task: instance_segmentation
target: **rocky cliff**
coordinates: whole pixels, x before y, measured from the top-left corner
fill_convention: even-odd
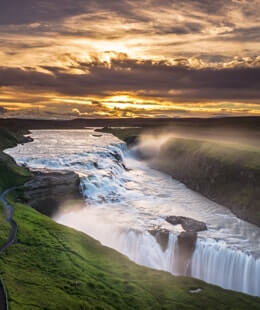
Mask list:
[[[26,202],[34,208],[40,212],[48,216],[52,216],[59,211],[60,207],[67,208],[76,207],[78,208],[83,206],[84,204],[82,197],[80,193],[80,180],[78,175],[72,171],[50,170],[43,169],[43,170],[32,171],[33,176],[31,180],[24,184],[24,197]]]

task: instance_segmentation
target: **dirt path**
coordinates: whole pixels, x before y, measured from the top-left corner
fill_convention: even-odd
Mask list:
[[[8,202],[5,198],[5,196],[10,192],[17,188],[15,187],[11,187],[13,188],[8,189],[1,194],[0,197],[0,202],[4,205],[6,222],[9,222],[11,227],[8,239],[5,244],[0,247],[0,254],[2,253],[16,241],[17,229],[17,225],[15,221],[13,219],[13,215],[14,211],[13,208]],[[1,280],[0,281],[0,310],[7,310],[8,308],[6,292],[5,291],[4,286]]]

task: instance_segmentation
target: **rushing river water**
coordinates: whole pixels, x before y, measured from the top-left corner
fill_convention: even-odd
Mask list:
[[[191,273],[193,277],[230,289],[244,292],[253,295],[260,296],[260,232],[259,228],[237,218],[227,209],[190,190],[186,186],[166,175],[150,168],[145,161],[138,160],[131,151],[127,151],[125,145],[112,135],[103,133],[99,135],[92,130],[44,130],[40,131],[32,131],[33,142],[18,146],[6,152],[15,158],[19,164],[25,164],[32,168],[64,169],[76,171],[80,176],[82,193],[86,201],[86,208],[58,215],[54,218],[59,223],[76,228],[92,236],[103,244],[121,252],[137,263],[153,268],[165,270],[177,275],[175,257],[177,236],[182,230],[181,226],[172,226],[164,220],[167,215],[181,215],[203,221],[208,225],[208,230],[199,233],[191,264]],[[171,231],[167,248],[163,249],[149,232],[156,225]]]

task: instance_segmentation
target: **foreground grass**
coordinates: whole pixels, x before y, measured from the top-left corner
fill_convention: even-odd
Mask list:
[[[9,234],[10,229],[10,225],[5,219],[4,208],[1,202],[0,203],[0,247],[7,241]]]
[[[1,276],[7,288],[11,310],[50,309],[76,309],[133,309],[137,310],[152,309],[156,310],[165,309],[259,309],[259,299],[241,294],[229,291],[192,279],[180,277],[174,277],[167,273],[153,270],[136,265],[122,255],[111,249],[103,246],[98,242],[84,234],[58,224],[29,207],[18,203],[14,203],[14,197],[9,197],[9,202],[15,205],[15,220],[18,225],[18,243],[9,248],[6,254],[0,257]],[[198,287],[204,289],[198,294],[190,294],[189,289]]]

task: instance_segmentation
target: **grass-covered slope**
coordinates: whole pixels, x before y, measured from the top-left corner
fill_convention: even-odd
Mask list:
[[[209,158],[214,159],[225,164],[238,165],[242,169],[256,169],[260,170],[260,148],[243,144],[233,143],[220,142],[214,141],[193,139],[181,138],[174,138],[165,143],[162,147],[162,153],[170,156],[174,154],[179,157],[188,155],[186,154],[191,154],[194,156],[199,154],[207,156]]]
[[[15,146],[16,145],[19,143],[24,143],[28,141],[28,139],[23,135],[29,132],[22,130],[10,131],[9,129],[0,127],[0,149],[1,151],[4,149]]]
[[[191,188],[201,193],[211,199],[228,207],[238,216],[255,224],[260,225],[260,193],[259,189],[260,183],[260,149],[245,145],[188,139],[176,138],[170,140],[162,146],[158,161],[156,167],[170,174],[177,179],[181,181]]]
[[[0,203],[0,247],[7,241],[9,233],[10,228],[10,224],[5,220],[4,208],[1,202]]]
[[[32,208],[14,202],[12,197],[10,201],[15,205],[15,220],[18,225],[18,242],[9,249],[6,254],[0,257],[0,265],[1,275],[7,288],[11,310],[49,309],[62,310],[71,309],[75,310],[90,309],[130,309],[139,310],[152,309],[156,310],[177,309],[259,309],[259,299],[241,294],[229,291],[192,279],[180,277],[174,277],[167,273],[153,270],[136,265],[122,255],[111,249],[103,246],[98,242],[84,234],[57,224],[47,217],[40,214]],[[199,287],[203,289],[199,294],[191,294],[188,290]]]
[[[13,159],[7,155],[0,152],[0,192],[10,187],[23,184],[26,180],[28,180],[30,176],[30,172],[22,167],[18,167]]]
[[[12,132],[4,128],[0,128],[0,192],[10,187],[23,184],[27,180],[28,180],[30,176],[30,172],[26,169],[22,167],[17,166],[14,160],[9,156],[3,153],[3,149],[16,146],[18,143],[22,143],[27,141],[23,135],[23,131],[17,132]]]

